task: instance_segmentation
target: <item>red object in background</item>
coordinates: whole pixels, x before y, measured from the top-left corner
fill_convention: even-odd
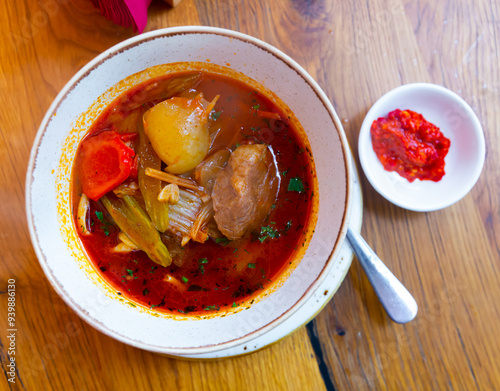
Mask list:
[[[125,27],[133,27],[134,31],[137,32],[142,33],[147,23],[147,10],[152,0],[92,0],[93,5],[100,10],[101,13],[107,18],[115,23]]]
[[[445,163],[444,159],[448,152],[451,141],[444,136],[438,127],[427,121],[421,114],[408,110],[401,110],[397,109],[389,113],[387,118],[380,117],[372,123],[371,130],[372,145],[377,156],[387,171],[395,171],[410,182],[416,179],[438,181],[445,175],[444,169]]]

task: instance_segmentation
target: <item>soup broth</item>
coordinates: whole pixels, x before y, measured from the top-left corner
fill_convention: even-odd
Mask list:
[[[311,216],[314,197],[314,165],[308,145],[297,130],[297,124],[267,96],[241,81],[228,76],[202,71],[171,74],[154,78],[134,87],[113,101],[92,125],[86,137],[80,144],[73,169],[73,198],[75,225],[86,253],[104,279],[122,295],[139,304],[159,311],[198,315],[248,304],[254,296],[266,290],[291,264],[297,251],[306,246],[312,229]],[[145,251],[137,248],[138,239],[120,225],[110,206],[117,208],[126,199],[140,207],[139,213],[154,221],[137,177],[146,160],[140,151],[147,137],[151,137],[148,152],[155,154],[153,133],[146,133],[153,124],[151,109],[160,104],[176,105],[175,97],[187,107],[199,105],[208,133],[208,151],[196,167],[181,173],[172,173],[175,163],[168,164],[162,159],[159,170],[180,183],[178,187],[181,200],[175,203],[176,187],[170,186],[174,195],[161,205],[167,212],[164,232],[156,230],[172,261],[168,266],[160,265],[155,250]],[[112,181],[103,180],[105,185],[114,186],[110,191],[99,180],[99,187],[94,179],[88,184],[88,144],[112,134],[124,146],[119,152],[126,163],[126,170],[120,169],[118,174],[127,177],[115,186],[115,174],[111,173]],[[220,173],[225,172],[230,182],[243,172],[242,165],[249,170],[257,170],[257,164],[269,168],[255,196],[240,199],[240,204],[231,206],[234,197],[224,198],[224,182]],[[177,226],[175,210],[182,202],[182,196],[199,202],[193,225],[200,225],[185,232]],[[217,173],[204,184],[201,168],[214,156],[222,156]],[[252,166],[245,157],[249,150],[257,156],[257,148],[267,155]],[[112,164],[106,159],[92,175],[100,176]],[[95,196],[86,203],[81,201],[87,187]],[[244,187],[252,186],[250,176],[240,176],[237,180],[245,179]],[[180,85],[172,96],[172,80],[178,80]],[[248,206],[249,216],[237,209],[238,205]],[[159,179],[157,185],[163,190],[170,183]],[[244,220],[247,225],[234,227],[238,219]],[[185,147],[179,143],[173,151],[181,150]],[[182,183],[190,183],[194,188],[184,188]],[[232,183],[231,192],[239,185]],[[205,207],[207,216],[200,217]],[[238,162],[236,156],[244,156]]]

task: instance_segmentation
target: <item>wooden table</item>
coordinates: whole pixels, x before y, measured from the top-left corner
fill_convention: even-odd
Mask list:
[[[24,183],[30,149],[41,119],[59,90],[84,64],[109,47],[134,35],[132,31],[112,24],[98,13],[88,0],[50,0],[30,1],[3,1],[0,7],[1,44],[0,49],[0,258],[0,328],[2,376],[0,389],[53,390],[325,390],[500,390],[500,169],[500,2],[491,0],[423,1],[259,0],[236,1],[184,0],[175,10],[159,0],[150,6],[147,30],[183,25],[212,25],[237,30],[265,40],[291,56],[316,79],[328,95],[342,120],[352,149],[357,157],[357,138],[362,120],[370,106],[388,90],[409,82],[434,82],[455,91],[471,105],[484,127],[487,149],[486,165],[477,184],[465,198],[449,208],[431,213],[413,213],[390,204],[375,191],[362,174],[364,213],[363,235],[389,267],[413,293],[420,307],[416,320],[406,325],[393,324],[384,312],[357,260],[333,299],[314,321],[279,343],[254,354],[216,362],[190,362],[171,359],[130,347],[103,335],[82,321],[56,294],[42,272],[31,245],[24,210]],[[8,357],[7,288],[9,278],[15,279],[17,297],[16,384],[6,382]]]

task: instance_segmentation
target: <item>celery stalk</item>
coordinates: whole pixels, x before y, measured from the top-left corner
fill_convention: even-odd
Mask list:
[[[169,204],[158,200],[158,196],[162,189],[160,180],[147,176],[145,173],[146,168],[152,168],[157,170],[161,170],[161,160],[155,152],[147,136],[144,131],[142,123],[138,124],[140,139],[138,154],[139,161],[138,168],[138,179],[139,187],[143,196],[146,208],[153,224],[159,232],[165,232],[169,225]]]
[[[152,261],[166,267],[170,265],[172,261],[171,256],[167,248],[162,241],[159,233],[152,223],[147,213],[143,210],[134,197],[126,195],[122,198],[109,198],[106,196],[101,197],[100,200],[115,222],[121,231],[125,233],[135,245],[146,253]]]

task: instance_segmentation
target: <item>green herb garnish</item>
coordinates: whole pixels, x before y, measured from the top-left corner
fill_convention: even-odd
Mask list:
[[[183,275],[181,279],[182,281],[182,282],[186,284],[189,280],[189,279],[184,276]]]
[[[301,178],[297,177],[293,177],[295,178],[291,178],[288,185],[288,191],[294,191],[299,192],[299,193],[304,191],[304,186],[302,181]]]
[[[215,110],[211,112],[211,117],[213,120],[217,120],[220,116],[221,115],[221,111],[217,112]]]
[[[198,262],[199,266],[198,268],[200,272],[201,272],[203,276],[205,272],[204,265],[208,263],[208,260],[205,258],[200,258]]]
[[[247,267],[253,269],[257,268],[256,267],[256,264],[254,263],[248,263]]]
[[[279,235],[278,231],[273,228],[269,226],[263,226],[261,228],[259,240],[262,244],[267,238],[271,238],[274,239],[279,237]]]
[[[223,246],[227,246],[230,242],[230,240],[228,238],[224,237],[222,238],[217,238],[216,237],[215,242],[222,245]]]
[[[104,220],[103,213],[101,211],[97,211],[95,212],[96,216],[100,222],[104,222]]]
[[[129,269],[126,269],[126,273],[127,272],[129,276],[133,277],[133,270]]]

